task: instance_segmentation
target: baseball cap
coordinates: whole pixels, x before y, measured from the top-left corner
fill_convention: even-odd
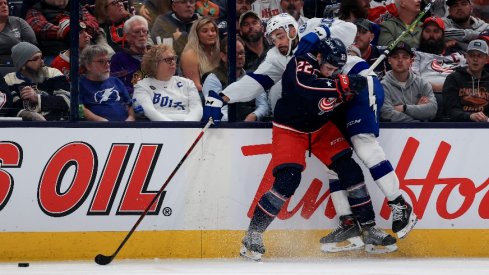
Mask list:
[[[437,26],[443,30],[445,30],[445,25],[443,21],[440,17],[435,16],[431,16],[431,17],[426,18],[423,23],[423,29],[427,24],[432,23],[436,24]]]
[[[469,0],[447,0],[446,3],[447,6],[451,6],[457,2],[458,1],[466,1],[470,3],[472,2]]]
[[[253,11],[249,10],[250,11],[247,11],[242,14],[241,15],[238,21],[238,25],[241,26],[243,21],[248,17],[252,16],[253,17],[258,20],[261,21],[261,20],[257,13]]]
[[[414,53],[411,47],[406,42],[400,41],[389,54],[389,56],[391,56],[396,52],[400,50],[406,51],[412,58],[414,55]]]
[[[484,40],[478,39],[474,40],[473,40],[468,44],[467,51],[468,52],[473,50],[481,52],[487,55],[489,55],[489,51],[487,43]]]
[[[373,33],[374,31],[373,22],[372,22],[367,19],[363,18],[359,18],[355,20],[354,23],[357,27],[360,27],[369,31]]]

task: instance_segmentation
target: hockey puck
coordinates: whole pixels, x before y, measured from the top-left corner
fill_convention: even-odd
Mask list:
[[[29,267],[29,263],[28,263],[22,262],[24,263],[18,263],[18,267]]]

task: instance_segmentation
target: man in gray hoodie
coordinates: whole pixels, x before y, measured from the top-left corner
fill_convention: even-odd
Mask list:
[[[443,19],[446,25],[445,36],[448,39],[454,40],[465,51],[469,42],[479,36],[481,32],[489,28],[489,24],[478,18],[472,16],[473,10],[472,4],[470,0],[447,0],[446,3],[449,8],[449,16]]]
[[[385,98],[381,111],[381,120],[395,122],[414,122],[431,120],[435,118],[437,111],[437,104],[432,87],[429,82],[414,74],[411,68],[413,61],[414,54],[410,46],[404,42],[400,42],[391,52],[388,57],[388,61],[392,68],[386,75],[381,82],[384,88]]]

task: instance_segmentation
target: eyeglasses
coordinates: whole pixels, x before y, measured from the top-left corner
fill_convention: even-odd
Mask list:
[[[41,55],[42,56],[37,56],[29,60],[26,61],[30,62],[35,62],[41,60],[43,56]]]
[[[177,56],[172,56],[164,58],[163,58],[158,61],[163,61],[168,64],[172,64],[172,63],[177,61]]]
[[[112,60],[95,60],[92,62],[98,63],[103,66],[108,65],[110,65],[111,61]]]
[[[149,31],[146,29],[139,29],[141,30],[136,30],[131,32],[132,34],[137,35],[147,35]]]
[[[116,6],[124,2],[122,1],[124,0],[116,0],[114,1],[109,3],[105,5],[105,7],[112,6]]]
[[[196,0],[175,0],[172,2],[177,3],[188,4],[192,5],[196,4]]]

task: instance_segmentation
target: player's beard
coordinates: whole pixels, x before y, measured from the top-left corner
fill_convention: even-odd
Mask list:
[[[437,54],[439,54],[438,55],[442,53],[445,47],[445,44],[443,36],[439,39],[435,40],[436,39],[431,39],[427,40],[423,38],[423,36],[420,37],[419,51],[428,53]]]

